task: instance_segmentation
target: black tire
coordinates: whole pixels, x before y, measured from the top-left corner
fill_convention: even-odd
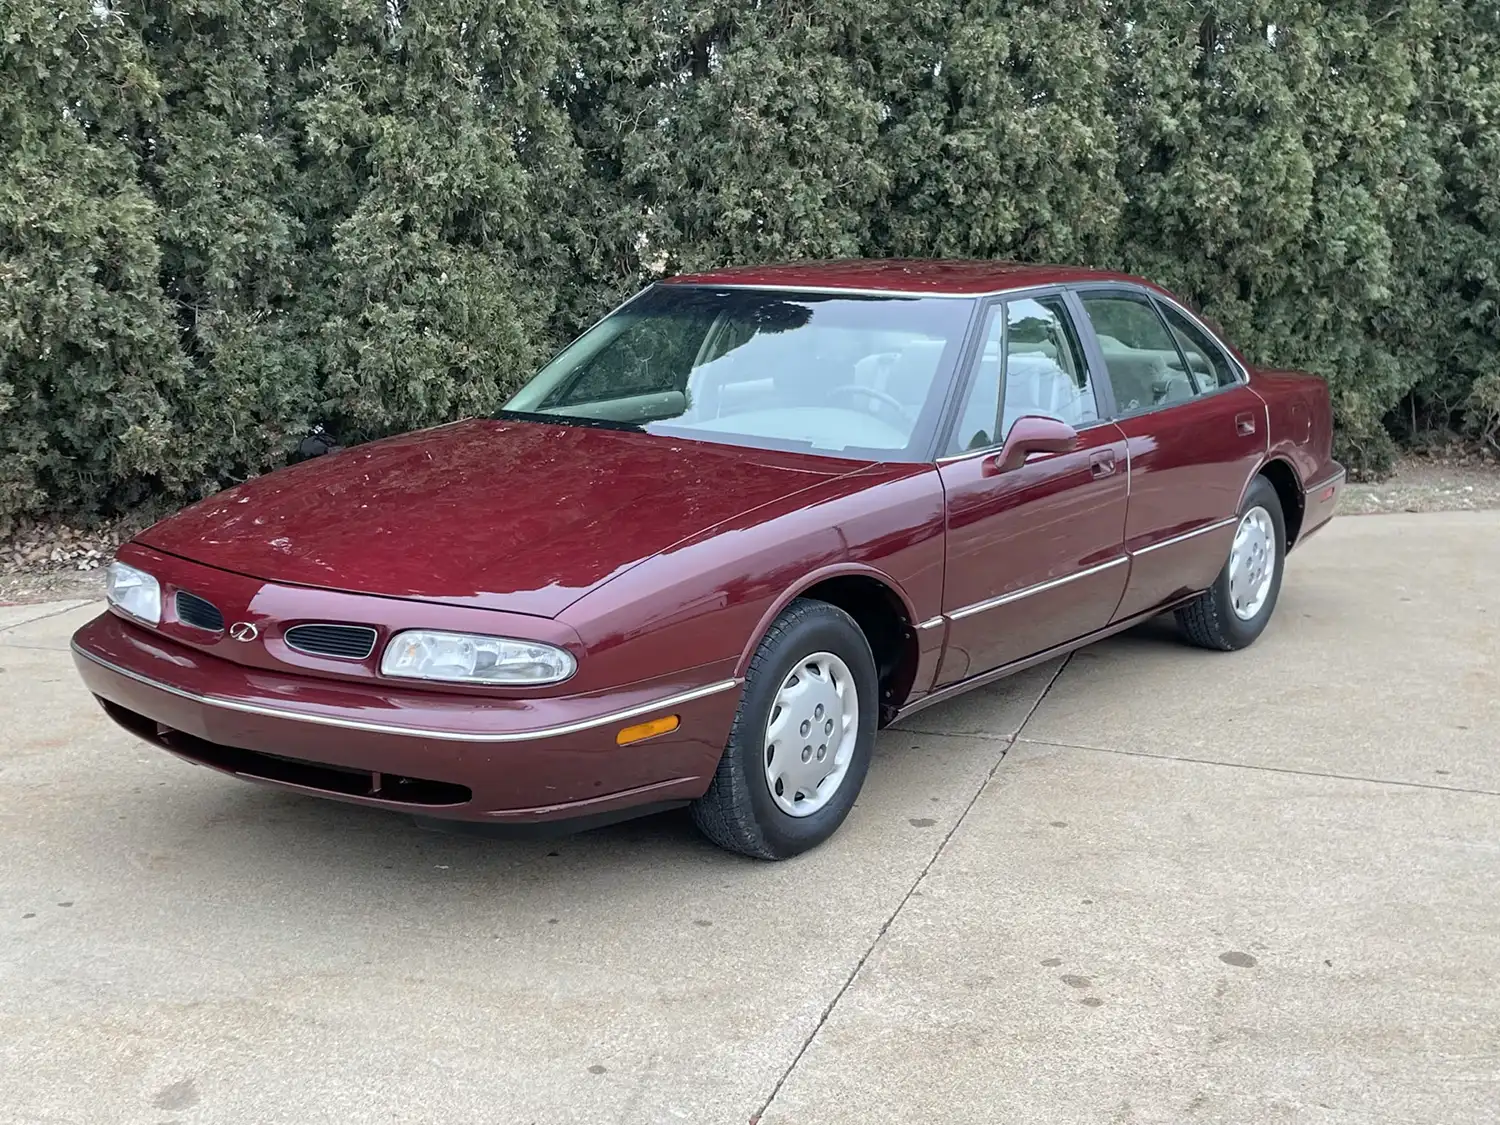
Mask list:
[[[1286,535],[1283,511],[1276,490],[1264,476],[1257,476],[1248,490],[1238,513],[1241,518],[1254,508],[1260,507],[1270,515],[1275,537],[1274,553],[1275,567],[1270,589],[1263,603],[1253,617],[1243,620],[1234,610],[1230,590],[1230,563],[1228,559],[1212,587],[1193,601],[1175,610],[1176,619],[1187,640],[1196,646],[1219,651],[1236,651],[1251,645],[1265,629],[1275,609],[1282,580],[1286,551]]]
[[[878,719],[878,677],[868,641],[854,620],[844,611],[826,602],[798,599],[775,619],[752,657],[730,736],[709,790],[690,807],[693,820],[707,838],[724,849],[767,861],[786,859],[813,848],[833,835],[851,810],[868,772]],[[786,677],[798,662],[819,651],[840,656],[852,674],[858,694],[858,731],[851,759],[842,783],[823,808],[806,817],[792,816],[777,806],[765,778],[764,737],[772,705]]]

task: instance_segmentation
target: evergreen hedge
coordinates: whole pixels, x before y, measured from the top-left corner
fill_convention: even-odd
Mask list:
[[[1416,421],[1496,436],[1500,402],[1500,4],[1456,1],[1198,4],[1167,0],[622,2],[580,0],[0,0],[0,526],[23,514],[107,512],[149,498],[188,498],[280,464],[317,422],[348,442],[491,408],[560,342],[657,273],[724,263],[852,255],[978,256],[1089,263],[1148,274],[1200,305],[1261,363],[1308,368],[1331,381],[1345,458],[1377,468]]]

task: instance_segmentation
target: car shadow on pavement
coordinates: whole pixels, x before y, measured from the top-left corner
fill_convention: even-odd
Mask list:
[[[517,851],[552,850],[562,842],[614,838],[624,839],[693,841],[697,838],[686,809],[676,809],[580,831],[561,829],[509,829],[479,825],[447,825],[421,820],[402,812],[367,807],[253,785],[250,789],[264,800],[286,804],[286,815],[304,829],[332,833],[371,833],[408,843],[419,842],[467,847],[478,844],[482,851]]]
[[[461,870],[492,885],[521,870],[564,866],[578,873],[700,868],[715,872],[776,867],[725,853],[703,839],[683,808],[584,831],[546,835],[477,835],[421,825],[404,813],[363,807],[231,779],[199,767],[182,783],[144,791],[130,816],[134,835],[147,852],[176,852],[174,864],[193,864],[205,878],[251,878],[246,869],[263,868],[285,877],[329,878],[355,885],[376,877],[389,888],[393,879],[422,884]],[[922,713],[920,729],[884,731],[877,743],[874,766],[854,816],[880,818],[879,831],[921,822],[947,804],[947,798],[922,796],[923,808],[899,809],[893,795],[925,756],[936,754],[959,770],[968,757],[996,753],[993,743],[970,750],[958,741],[935,746],[930,736],[941,733],[962,741],[973,729],[944,729],[960,707],[980,705],[982,723],[990,706],[1008,706],[1007,714],[1025,715],[1051,674],[1036,674],[1033,688],[1016,676]],[[1170,616],[1145,623],[1105,644],[1182,645]]]
[[[172,870],[214,883],[226,880],[343,887],[346,891],[378,882],[382,895],[400,897],[401,886],[414,890],[441,880],[508,891],[535,879],[537,870],[566,871],[585,880],[629,871],[701,868],[724,869],[752,863],[713,847],[697,833],[684,808],[573,834],[511,838],[448,833],[422,826],[405,814],[353,805],[212,776],[206,775],[191,786],[145,790],[133,815],[132,834],[146,852],[169,857]]]

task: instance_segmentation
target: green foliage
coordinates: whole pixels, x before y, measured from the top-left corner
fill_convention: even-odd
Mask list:
[[[863,0],[657,0],[386,0],[0,0],[0,525],[21,513],[108,511],[149,497],[188,498],[280,464],[315,422],[351,441],[493,408],[549,352],[659,272],[746,261],[853,255],[973,256],[1088,263],[1152,275],[1219,320],[1259,363],[1310,368],[1331,382],[1345,457],[1377,467],[1416,418],[1496,439],[1500,410],[1500,7],[1461,0],[1202,4],[1176,0]]]
[[[77,504],[86,496],[128,501],[149,481],[179,489],[186,483],[173,451],[171,421],[188,369],[159,284],[158,207],[142,184],[127,137],[159,105],[159,87],[139,38],[112,21],[98,21],[82,3],[73,10],[9,0],[0,11],[0,130],[5,158],[0,184],[0,520],[14,512]]]
[[[1420,74],[1421,95],[1412,109],[1415,127],[1431,154],[1434,189],[1407,218],[1399,236],[1405,267],[1406,292],[1417,299],[1398,303],[1390,315],[1390,327],[1412,334],[1421,333],[1431,342],[1414,368],[1417,378],[1409,396],[1415,414],[1438,426],[1464,425],[1500,450],[1500,6],[1449,1],[1438,7],[1435,37]]]
[[[1316,371],[1328,378],[1341,424],[1342,450],[1357,463],[1379,462],[1388,452],[1381,418],[1411,388],[1441,326],[1415,336],[1393,330],[1392,319],[1427,301],[1407,283],[1406,239],[1423,242],[1439,233],[1404,232],[1414,209],[1429,206],[1437,191],[1438,169],[1429,143],[1409,112],[1421,101],[1420,71],[1439,31],[1434,3],[1375,5],[1364,3],[1246,5],[1235,13],[1192,20],[1197,4],[1120,5],[1116,88],[1124,99],[1117,114],[1126,142],[1119,175],[1130,201],[1121,224],[1120,261],[1160,280],[1212,314],[1255,360]]]
[[[342,7],[337,46],[321,68],[324,83],[300,105],[314,158],[343,180],[316,282],[326,302],[317,341],[323,367],[323,409],[341,436],[357,438],[489,409],[533,369],[568,265],[551,244],[541,203],[576,164],[564,117],[545,95],[559,54],[555,28],[544,4],[475,5],[443,2],[409,6],[396,25],[368,5]]]

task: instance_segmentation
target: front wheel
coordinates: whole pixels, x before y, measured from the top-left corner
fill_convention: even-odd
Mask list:
[[[1244,499],[1229,556],[1214,585],[1195,600],[1176,610],[1176,620],[1189,641],[1201,647],[1223,651],[1241,650],[1254,642],[1265,628],[1275,608],[1281,583],[1286,540],[1284,519],[1279,497],[1267,479],[1258,475]]]
[[[867,640],[853,619],[841,609],[821,601],[797,600],[774,621],[752,659],[728,743],[708,791],[690,808],[696,825],[711,841],[726,849],[761,859],[787,859],[822,843],[836,831],[852,807],[867,774],[877,726],[877,673]]]

